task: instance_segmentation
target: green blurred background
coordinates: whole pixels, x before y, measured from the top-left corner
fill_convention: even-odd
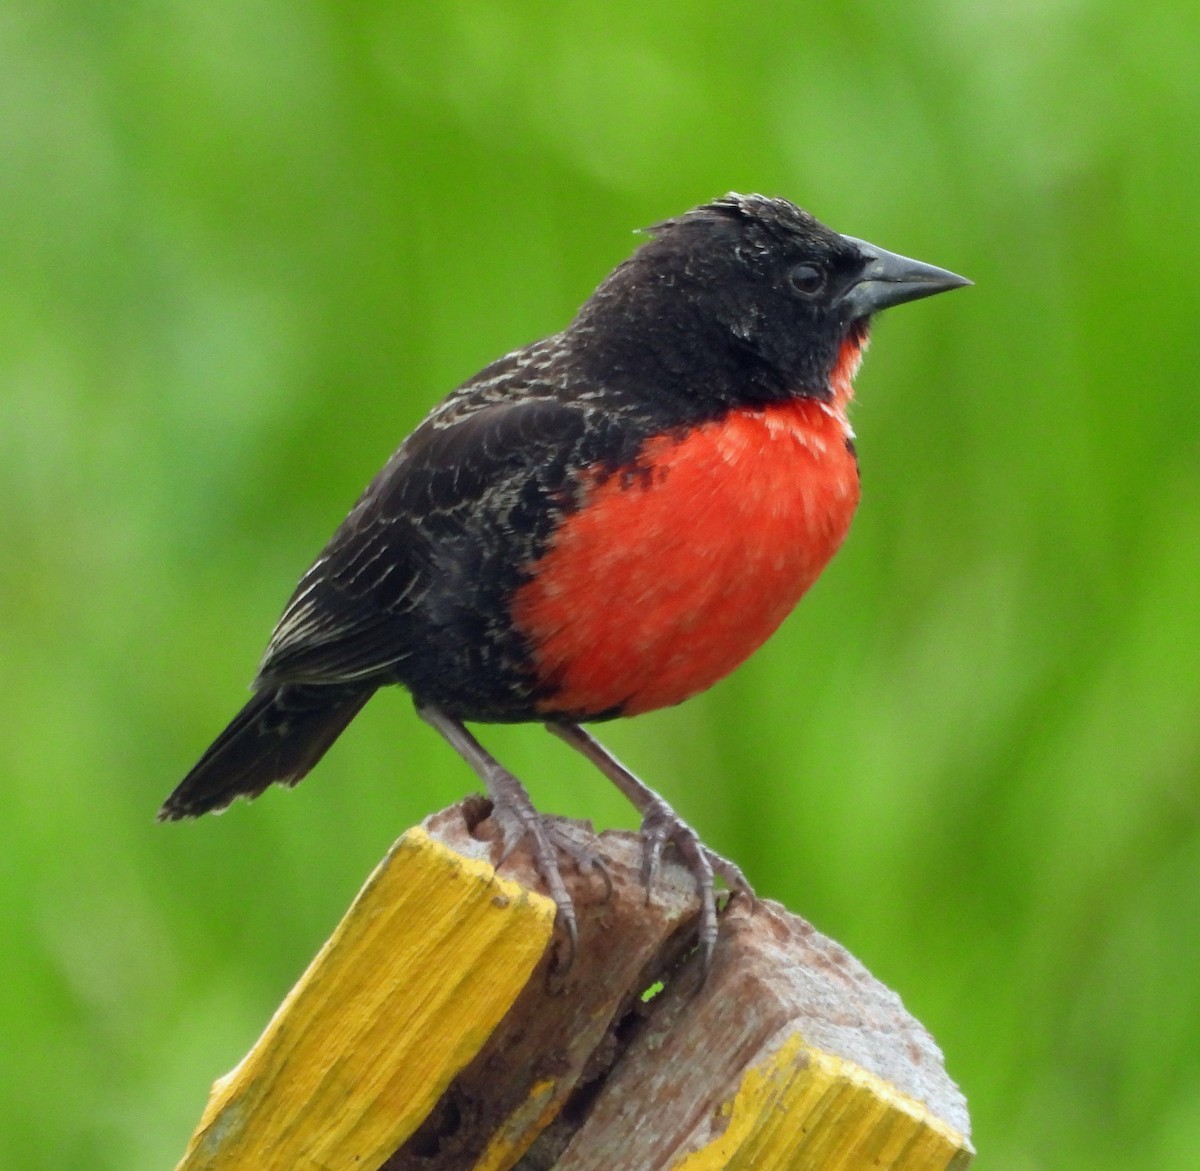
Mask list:
[[[791,196],[837,228],[972,276],[977,288],[885,315],[857,388],[864,503],[845,551],[773,642],[734,677],[682,708],[609,728],[606,739],[757,883],[853,949],[934,1032],[972,1105],[981,1169],[1200,1167],[1200,442],[1196,420],[1200,262],[1200,18],[1192,0],[1132,6],[1122,0],[863,0],[843,5],[640,3],[21,2],[0,6],[0,897],[0,1167],[160,1170],[178,1158],[213,1078],[236,1063],[394,835],[475,786],[468,771],[395,694],[380,695],[303,787],[192,825],[156,826],[155,807],[237,706],[289,589],[369,477],[430,404],[492,357],[562,326],[595,283],[635,245],[629,231],[734,188]],[[546,809],[630,825],[612,788],[535,727],[486,736]]]

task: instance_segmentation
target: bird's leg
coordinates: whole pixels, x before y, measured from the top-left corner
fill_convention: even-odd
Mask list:
[[[669,841],[674,843],[696,882],[702,903],[699,939],[707,968],[717,936],[717,918],[713,877],[717,873],[732,891],[754,901],[754,892],[740,868],[734,863],[708,848],[690,826],[680,818],[666,801],[628,769],[597,740],[577,724],[564,721],[547,721],[546,727],[593,763],[635,807],[642,816],[641,834],[644,842],[643,877],[648,902],[664,845]]]
[[[569,967],[577,950],[578,928],[573,903],[561,876],[556,851],[560,849],[571,857],[582,874],[598,870],[611,895],[612,880],[595,855],[556,831],[553,823],[538,812],[520,781],[488,753],[462,722],[433,705],[417,705],[417,711],[421,718],[435,728],[478,774],[492,803],[494,817],[501,831],[502,863],[525,836],[532,842],[535,865],[556,907],[558,920],[567,935],[568,953],[565,966]]]

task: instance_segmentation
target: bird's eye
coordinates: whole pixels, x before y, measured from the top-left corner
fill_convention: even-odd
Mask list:
[[[825,284],[826,276],[824,269],[817,265],[805,262],[798,264],[791,269],[788,275],[789,282],[795,291],[806,297],[813,297],[820,293]]]

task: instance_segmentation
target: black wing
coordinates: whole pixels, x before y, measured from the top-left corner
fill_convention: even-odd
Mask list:
[[[481,571],[508,579],[548,535],[587,434],[591,412],[578,403],[545,397],[495,402],[465,400],[461,410],[437,410],[396,453],[370,485],[299,584],[274,631],[255,686],[291,682],[336,683],[393,681],[430,626],[459,593],[477,588]]]

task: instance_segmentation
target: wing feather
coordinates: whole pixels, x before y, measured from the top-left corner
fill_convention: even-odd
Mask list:
[[[547,534],[537,530],[550,521],[547,503],[568,488],[572,463],[587,429],[587,410],[577,404],[544,397],[513,401],[468,403],[457,413],[441,410],[430,417],[393,456],[369,486],[298,585],[276,627],[260,668],[258,683],[384,681],[395,677],[418,644],[427,645],[430,627],[447,608],[445,591],[469,590],[479,583],[462,580],[465,566],[476,577],[497,560],[516,561]]]

